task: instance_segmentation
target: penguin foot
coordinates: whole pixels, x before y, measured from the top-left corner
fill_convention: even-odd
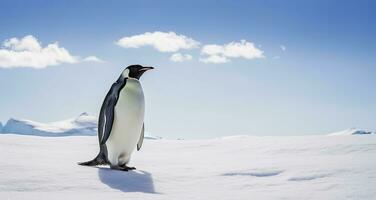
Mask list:
[[[137,168],[133,167],[129,167],[125,165],[119,166],[115,165],[111,165],[110,168],[112,169],[124,171],[134,170]]]
[[[137,168],[133,167],[129,167],[125,165],[121,166],[121,167],[123,171],[135,170]]]

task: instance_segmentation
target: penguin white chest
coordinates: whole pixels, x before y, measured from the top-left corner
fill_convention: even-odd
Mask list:
[[[116,104],[114,112],[114,119],[112,128],[110,136],[106,142],[108,158],[112,165],[125,164],[129,162],[130,156],[133,151],[136,147],[141,134],[143,124],[144,120],[144,112],[145,108],[144,97],[143,91],[140,82],[136,79],[128,79],[124,87],[119,94],[119,98]]]

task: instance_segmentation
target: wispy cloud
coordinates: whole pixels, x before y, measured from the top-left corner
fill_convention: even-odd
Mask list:
[[[262,58],[264,57],[263,52],[263,51],[259,49],[252,43],[245,40],[241,40],[240,42],[231,42],[227,44],[222,45],[212,44],[208,45],[204,45],[201,50],[201,54],[205,56],[207,57],[205,57],[200,59],[201,62],[210,63],[222,63],[231,62],[230,58],[236,58],[253,59]]]
[[[0,50],[0,67],[5,68],[27,67],[34,68],[44,68],[49,66],[58,65],[64,63],[76,63],[82,61],[81,57],[71,55],[68,50],[64,48],[59,46],[58,42],[51,43],[44,47],[43,48],[41,44],[38,39],[31,35],[28,35],[20,39],[16,38],[7,39],[3,42],[3,46]]]
[[[280,45],[280,47],[282,51],[286,51],[286,46],[282,45]]]
[[[199,59],[201,62],[208,63],[220,64],[221,63],[226,63],[230,61],[227,57],[219,55],[211,55],[205,58],[201,58]]]
[[[84,57],[83,61],[90,62],[95,62],[102,63],[106,61],[102,60],[95,56],[89,56],[85,58]]]
[[[152,46],[157,50],[161,52],[176,52],[182,49],[191,49],[199,47],[200,43],[197,41],[184,35],[179,35],[174,32],[161,32],[157,31],[155,32],[148,32],[141,34],[122,38],[117,41],[116,44],[122,47],[127,48],[138,48],[144,46]]]
[[[192,60],[192,56],[189,54],[174,53],[170,58],[171,61],[176,62],[180,62]]]

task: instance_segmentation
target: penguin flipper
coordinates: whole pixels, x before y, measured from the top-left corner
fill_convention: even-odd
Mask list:
[[[143,123],[141,134],[139,140],[137,144],[137,151],[139,151],[140,150],[143,143],[144,135],[144,125]]]
[[[112,86],[107,94],[101,107],[99,118],[98,129],[98,133],[99,141],[100,145],[104,145],[107,140],[109,137],[111,132],[114,119],[114,114],[115,106],[117,103],[119,95],[119,93],[124,86],[125,86],[126,80],[127,79],[121,79],[121,76]]]

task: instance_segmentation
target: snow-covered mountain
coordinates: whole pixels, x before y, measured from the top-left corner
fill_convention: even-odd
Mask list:
[[[81,114],[77,117],[72,119],[48,123],[44,123],[36,122],[30,120],[20,119],[16,119],[12,118],[8,120],[8,122],[4,126],[1,131],[3,133],[12,133],[26,135],[51,136],[57,136],[80,135],[97,135],[97,117],[92,116],[85,112]]]
[[[338,132],[327,134],[332,136],[343,135],[362,135],[375,134],[375,132],[362,130],[361,129],[351,128],[352,129],[348,129],[341,131]]]
[[[10,118],[4,126],[0,123],[0,133],[9,133],[25,135],[48,136],[60,136],[85,135],[89,136],[92,135],[97,135],[97,117],[84,112],[77,117],[61,121],[46,123],[36,122],[31,120]],[[352,128],[341,131],[327,134],[331,136],[348,135],[363,135],[376,134],[376,132],[362,130],[360,129]],[[145,139],[162,139],[159,137],[153,136],[145,132]]]

